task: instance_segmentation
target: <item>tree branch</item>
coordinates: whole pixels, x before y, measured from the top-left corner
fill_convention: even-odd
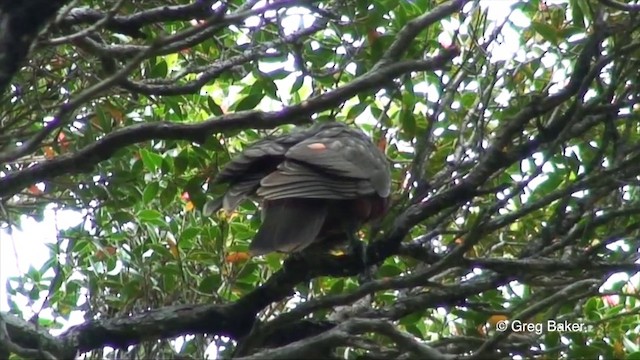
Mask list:
[[[120,85],[130,91],[147,95],[179,95],[192,93],[197,90],[223,73],[237,66],[266,57],[282,56],[282,53],[275,53],[269,52],[278,46],[298,41],[303,37],[311,35],[325,28],[326,23],[318,23],[275,41],[262,43],[239,55],[233,56],[229,58],[219,60],[199,70],[197,78],[184,84],[169,86],[167,84],[177,81],[177,79],[162,79],[162,83],[157,83],[159,79],[148,79],[143,82],[138,82],[127,80]]]
[[[509,320],[524,319],[529,319],[540,311],[545,309],[559,301],[563,300],[574,294],[578,291],[584,291],[585,288],[589,289],[601,283],[601,280],[588,279],[582,280],[570,285],[550,296],[528,307],[515,315]],[[491,350],[494,346],[511,334],[511,330],[508,326],[505,331],[498,332],[477,349],[468,359],[483,359],[487,351]]]
[[[157,47],[161,45],[162,39],[158,39],[153,45],[148,47],[145,51],[141,52],[124,67],[113,75],[103,80],[83,91],[68,102],[60,107],[60,108],[51,120],[38,132],[24,143],[13,149],[0,153],[0,164],[11,162],[33,151],[39,146],[45,138],[58,128],[65,124],[68,119],[75,110],[123,78],[130,72],[152,52]]]
[[[409,21],[398,33],[394,41],[387,50],[375,67],[383,67],[402,58],[409,48],[411,43],[418,35],[422,31],[436,22],[441,20],[459,10],[470,0],[453,0],[441,4],[430,11]]]
[[[169,338],[187,334],[204,333],[227,336],[237,340],[246,335],[254,324],[256,314],[269,304],[280,301],[293,294],[293,287],[299,283],[322,275],[347,276],[357,273],[357,269],[344,263],[350,256],[338,257],[327,255],[327,259],[323,258],[312,264],[304,259],[287,258],[282,269],[277,272],[266,282],[234,303],[221,305],[184,305],[165,307],[121,318],[91,321],[71,328],[57,339],[43,332],[42,349],[57,355],[74,351],[83,352],[106,346],[119,347],[135,344],[148,339]],[[419,310],[446,304],[456,304],[471,296],[507,283],[511,279],[502,275],[480,276],[458,284],[437,287],[416,295],[401,299],[387,309],[373,310],[360,313],[360,317],[398,319]],[[412,281],[380,279],[364,285],[353,293],[322,298],[308,304],[301,304],[289,314],[284,314],[264,327],[267,335],[316,309],[327,304],[332,306],[352,302],[361,295],[382,289],[394,289],[414,285]],[[583,270],[587,264],[560,260],[538,259],[470,259],[463,261],[462,266],[469,268],[475,266],[516,275],[513,269],[518,268],[524,272],[545,273],[561,270]],[[16,344],[29,348],[38,348],[34,344],[35,329],[27,330],[12,324],[27,322],[8,315],[9,323],[8,332]],[[612,272],[623,271],[638,271],[640,265],[631,263],[614,264],[602,262],[587,266],[591,270]],[[324,322],[319,329],[331,329],[337,323]],[[422,283],[428,282],[429,278],[423,276]],[[344,274],[344,264],[350,270]],[[332,258],[336,261],[326,261]]]
[[[352,318],[316,336],[294,342],[279,348],[265,350],[250,356],[239,358],[244,360],[257,359],[289,359],[304,358],[314,353],[315,349],[329,347],[334,348],[343,345],[349,345],[351,335],[355,335],[370,332],[375,332],[383,335],[389,338],[399,346],[423,358],[436,359],[453,359],[455,356],[447,356],[436,349],[419,342],[409,334],[399,331],[386,321],[381,319],[375,319]]]
[[[457,54],[457,50],[450,49],[429,60],[412,60],[400,62],[367,73],[344,86],[275,112],[249,111],[238,112],[215,117],[197,124],[176,124],[168,122],[145,123],[126,127],[108,134],[103,138],[73,154],[63,155],[56,158],[0,178],[0,197],[10,196],[33,183],[52,179],[60,175],[87,172],[91,171],[96,164],[109,158],[119,149],[137,143],[154,139],[188,140],[201,143],[214,133],[250,128],[259,129],[266,129],[286,124],[303,124],[313,114],[336,106],[361,92],[379,88],[387,80],[412,71],[429,71],[441,68]]]
[[[39,32],[50,20],[69,0],[24,0],[19,2],[8,1],[4,2],[0,6],[0,96],[4,93],[14,75],[18,71],[29,51]]]
[[[0,355],[2,355],[3,346],[6,350],[27,357],[56,359],[54,358],[71,359],[75,356],[76,349],[64,346],[63,342],[49,334],[45,331],[37,329],[34,324],[12,315],[4,313],[0,313]]]
[[[189,21],[193,19],[199,20],[203,20],[214,14],[211,5],[212,1],[198,1],[185,5],[162,6],[142,11],[129,15],[116,15],[106,21],[104,28],[108,30],[130,36],[136,38],[146,37],[140,28],[156,23],[171,21]],[[67,14],[55,24],[62,27],[70,27],[75,25],[88,24],[93,24],[107,17],[108,13],[87,7],[72,8]]]
[[[618,10],[630,12],[639,12],[640,10],[640,4],[628,4],[614,0],[600,0],[598,1],[607,6],[614,8]]]
[[[542,99],[536,98],[512,118],[505,121],[503,126],[497,129],[496,134],[491,144],[468,175],[457,184],[441,193],[410,207],[397,217],[389,235],[382,240],[376,241],[367,247],[367,257],[373,265],[378,263],[397,251],[398,246],[410,229],[420,222],[443,209],[463,203],[473,198],[481,185],[496,172],[530,155],[537,148],[533,146],[522,148],[518,151],[504,152],[505,148],[514,148],[510,145],[515,136],[520,133],[526,124],[532,119],[552,110],[578,93],[590,70],[591,59],[597,52],[604,35],[600,33],[596,33],[587,38],[584,46],[576,61],[569,83],[557,93]],[[544,143],[550,143],[558,137],[561,129],[554,129],[555,136],[538,136],[531,142],[538,146]]]

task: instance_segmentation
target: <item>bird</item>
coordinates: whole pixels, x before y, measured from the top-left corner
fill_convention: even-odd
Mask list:
[[[391,188],[390,165],[385,155],[362,130],[336,121],[318,123],[310,127],[295,129],[292,133],[264,138],[254,143],[229,161],[218,173],[213,181],[212,185],[227,184],[226,192],[208,207],[223,208],[229,213],[248,198],[260,201],[262,222],[249,247],[249,254],[254,257],[274,252],[285,253],[298,253],[314,244],[330,247],[346,241],[362,243],[357,239],[357,231],[365,224],[382,218],[389,208]]]

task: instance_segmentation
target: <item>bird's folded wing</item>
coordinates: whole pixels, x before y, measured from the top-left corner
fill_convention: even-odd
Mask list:
[[[282,160],[287,148],[278,142],[272,139],[266,139],[258,142],[246,149],[239,155],[231,161],[227,163],[220,173],[215,178],[214,183],[220,183],[232,181],[252,173],[259,173],[269,166],[268,162],[277,162],[279,157]]]
[[[292,198],[351,199],[366,195],[374,194],[376,190],[373,188],[368,180],[340,177],[333,175],[323,173],[321,168],[317,170],[291,160],[287,160],[278,167],[278,169],[267,176],[260,183],[260,187],[257,191],[257,196],[270,200]]]
[[[245,199],[255,193],[256,189],[259,187],[260,181],[264,176],[263,174],[249,174],[239,182],[232,184],[224,195],[222,204],[224,209],[227,211],[232,211]]]
[[[290,148],[285,154],[286,158],[306,163],[327,173],[342,177],[357,179],[368,180],[377,193],[383,197],[388,196],[390,191],[390,180],[388,170],[388,163],[381,152],[371,143],[366,142],[358,138],[345,136],[326,138],[311,138],[303,141]]]

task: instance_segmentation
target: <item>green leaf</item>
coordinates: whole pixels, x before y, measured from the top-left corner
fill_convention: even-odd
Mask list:
[[[140,155],[143,162],[144,166],[152,172],[154,172],[161,166],[163,157],[159,155],[149,151],[145,149],[141,149],[140,151]]]
[[[418,326],[414,324],[410,324],[410,325],[405,326],[406,330],[411,334],[420,339],[423,338],[424,334],[422,332],[418,327]]]
[[[143,222],[149,222],[162,219],[162,214],[159,212],[155,210],[151,209],[146,209],[139,211],[137,214],[138,219]]]
[[[304,76],[300,76],[298,77],[297,77],[292,86],[290,93],[291,94],[297,93],[301,88],[304,82]]]
[[[164,98],[165,100],[165,105],[167,109],[166,111],[167,115],[177,120],[181,120],[183,117],[183,112],[181,107],[181,103],[178,100],[178,98]]]
[[[175,184],[171,183],[161,192],[160,197],[160,203],[162,208],[164,208],[171,204],[176,198],[178,191],[178,190]]]
[[[403,132],[407,139],[411,139],[415,137],[416,133],[417,127],[414,115],[412,111],[403,107],[403,108],[400,112],[400,121]]]
[[[220,106],[215,102],[213,98],[209,97],[208,96],[207,101],[208,107],[212,115],[218,116],[223,115],[223,112]]]
[[[35,301],[39,300],[40,298],[40,291],[38,287],[36,286],[29,291],[28,295],[30,300]]]
[[[164,174],[169,174],[173,173],[173,158],[166,156],[167,157],[162,157],[161,168],[161,173]]]
[[[189,180],[184,189],[185,191],[189,193],[189,197],[191,202],[198,208],[203,206],[207,200],[202,188],[203,180],[200,176],[195,176]]]
[[[266,95],[275,100],[279,100],[279,98],[277,94],[277,87],[275,83],[271,79],[267,78],[262,78],[261,81]]]
[[[380,267],[378,275],[382,277],[391,277],[399,275],[403,272],[402,271],[397,265],[388,264],[384,264]]]
[[[546,40],[555,45],[558,43],[558,30],[549,24],[535,21],[531,23],[532,28]]]
[[[237,103],[237,105],[232,108],[236,111],[252,110],[255,109],[260,102],[264,96],[261,92],[260,94],[251,94],[245,97]]]
[[[41,281],[42,279],[42,275],[35,267],[31,266],[29,266],[29,268],[27,272],[28,277],[33,280],[33,282],[37,283]]]
[[[463,107],[467,109],[471,108],[474,105],[477,98],[477,93],[471,92],[466,92],[462,94],[460,101]]]
[[[361,102],[350,108],[347,114],[347,119],[351,120],[355,119],[365,111],[368,105],[366,102]]]
[[[291,75],[291,73],[283,68],[281,68],[270,72],[266,74],[270,79],[277,80],[281,80]]]
[[[198,291],[199,291],[206,294],[210,294],[215,293],[220,286],[221,284],[221,279],[219,275],[209,275],[202,279],[202,280],[198,286]]]
[[[201,233],[201,228],[197,227],[187,227],[182,233],[180,237],[180,241],[186,240],[190,240],[194,238]]]
[[[221,144],[218,138],[214,136],[209,136],[211,137],[208,137],[204,144],[201,145],[202,148],[207,150],[213,153],[216,152],[221,152],[225,150],[224,146]]]
[[[151,77],[158,78],[164,78],[167,76],[168,72],[168,65],[166,61],[161,59],[160,59],[152,68],[150,73]]]
[[[344,287],[345,283],[344,279],[339,279],[333,283],[329,291],[329,293],[334,294],[339,294],[343,292]]]
[[[188,149],[183,149],[174,159],[174,170],[176,173],[176,175],[180,175],[184,173],[189,165],[189,153]]]
[[[117,211],[112,214],[111,215],[111,219],[120,223],[125,223],[134,220],[132,214],[126,211]]]
[[[147,185],[143,193],[143,204],[147,204],[154,200],[157,195],[159,191],[160,187],[158,182],[152,182]]]

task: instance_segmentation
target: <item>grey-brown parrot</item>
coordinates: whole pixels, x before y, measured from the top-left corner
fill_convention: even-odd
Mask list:
[[[231,211],[246,198],[255,197],[261,201],[262,211],[262,225],[250,245],[250,254],[256,256],[276,251],[288,253],[301,251],[314,243],[354,240],[358,229],[365,223],[381,217],[388,209],[390,190],[390,166],[383,152],[360,130],[338,122],[318,124],[280,136],[262,139],[247,148],[224,167],[214,180],[214,184],[227,183],[228,188],[218,203],[227,211]]]

